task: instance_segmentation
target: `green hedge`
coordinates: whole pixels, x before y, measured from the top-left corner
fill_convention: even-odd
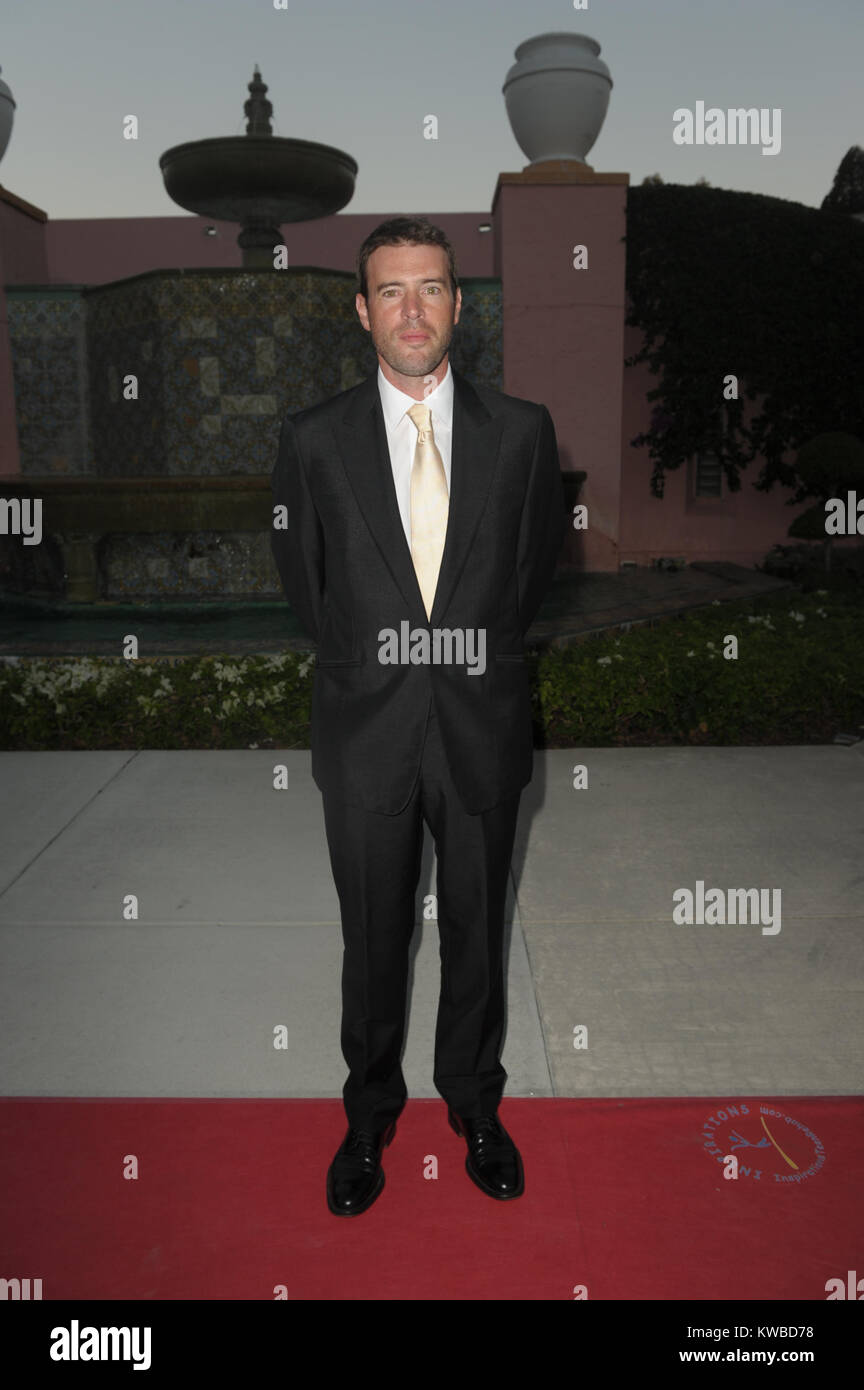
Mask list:
[[[529,654],[537,746],[574,746],[790,744],[830,742],[838,731],[854,731],[864,727],[864,606],[856,596],[819,589],[813,593],[783,592],[749,603],[712,605],[679,618],[669,618]],[[0,664],[0,746],[8,750],[242,748],[308,748],[313,661],[308,655],[289,652],[279,656],[158,658],[127,662],[121,658],[7,659]],[[738,660],[723,658],[725,635],[738,636]]]
[[[737,605],[715,604],[680,618],[666,619],[535,658],[535,723],[540,741],[551,747],[680,744],[720,745],[829,743],[838,731],[857,731],[864,723],[864,609],[859,601],[820,590],[814,594],[788,593]],[[738,660],[724,657],[724,642],[729,633],[738,638]]]

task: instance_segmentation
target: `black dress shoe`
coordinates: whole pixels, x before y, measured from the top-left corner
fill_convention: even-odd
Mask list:
[[[521,1155],[494,1112],[475,1118],[461,1118],[448,1108],[448,1119],[455,1132],[467,1140],[466,1170],[469,1176],[485,1193],[499,1200],[508,1200],[520,1196],[524,1191],[524,1175]]]
[[[376,1133],[351,1126],[328,1171],[327,1182],[327,1204],[332,1213],[344,1216],[356,1216],[368,1209],[379,1195],[385,1184],[385,1176],[381,1164],[383,1147],[389,1145],[395,1134],[396,1124],[394,1120],[384,1131]]]

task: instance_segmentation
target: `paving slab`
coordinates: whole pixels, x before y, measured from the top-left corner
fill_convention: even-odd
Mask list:
[[[607,1097],[785,1094],[861,1094],[861,1046],[864,1039],[864,939],[861,918],[798,918],[775,938],[761,937],[749,926],[669,926],[648,920],[526,925],[525,932],[555,1095]]]
[[[36,1095],[340,1096],[346,1072],[339,1045],[339,990],[342,950],[338,897],[331,879],[320,794],[312,781],[309,752],[281,754],[291,771],[285,790],[273,790],[273,753],[233,751],[153,752],[132,754],[46,753],[0,755],[0,774],[17,813],[13,836],[0,846],[0,1093]],[[427,896],[435,892],[435,849],[427,832],[416,903],[404,1068],[411,1095],[437,1096],[431,1077],[440,970],[436,920],[425,917]],[[511,1011],[503,1061],[519,1094],[552,1094],[548,1066],[511,882],[506,911]],[[283,1023],[290,1033],[289,1055],[273,1048],[273,1029]],[[126,894],[139,898],[138,920],[123,918]]]
[[[139,898],[138,921],[157,925],[328,924],[339,921],[339,901],[331,875],[321,796],[312,777],[309,750],[152,750],[133,753],[44,752],[0,754],[0,772],[8,802],[16,808],[14,821],[0,843],[0,923],[125,925],[124,898],[132,893]],[[423,920],[424,899],[434,892],[434,848],[427,831],[414,922]],[[288,768],[287,786],[274,787],[274,768]],[[517,908],[511,884],[504,916],[509,922]]]
[[[536,752],[534,779],[523,794],[508,906],[509,1025],[503,1057],[510,1095],[860,1094],[864,957],[861,850],[864,839],[864,744],[850,747],[581,749]],[[153,751],[136,753],[1,753],[0,772],[9,814],[0,853],[0,1092],[17,1095],[339,1096],[345,1075],[338,1039],[341,940],[320,802],[306,750],[280,753],[290,772],[285,792],[273,788],[274,754],[260,751]],[[422,898],[434,889],[434,856],[428,835],[418,896],[405,1068],[410,1094],[429,1097],[439,972],[436,924],[422,919]],[[781,930],[768,936],[759,925],[675,925],[671,893],[698,881],[719,888],[780,888]],[[572,788],[572,767],[586,764],[589,789]],[[123,918],[124,895],[139,899],[138,921]],[[573,1028],[588,1027],[588,1049],[573,1049]],[[284,1023],[290,1046],[274,1049],[273,1030]]]
[[[309,926],[283,925],[164,926],[142,922],[115,926],[3,926],[0,930],[0,1089],[2,1095],[101,1097],[341,1097],[346,1071],[339,1044],[342,935],[337,922]],[[517,925],[508,943],[509,1019],[502,1060],[509,1077],[508,1094],[551,1096],[552,1088],[524,942]],[[411,1097],[438,1097],[432,1078],[440,970],[437,924],[428,920],[414,931],[403,1071]]]
[[[519,908],[523,923],[599,920],[669,921],[673,907],[672,893],[701,879],[707,887],[780,887],[783,921],[802,916],[864,914],[862,851],[864,843],[864,742],[853,746],[597,748],[550,750],[535,755],[535,777],[524,793],[515,852]],[[573,768],[586,767],[589,787],[580,791],[573,788]]]
[[[7,891],[20,873],[72,824],[84,807],[104,790],[116,774],[139,755],[131,751],[93,751],[83,755],[73,752],[29,753],[3,751],[0,755],[0,783],[3,799],[3,832],[0,838],[0,895]]]

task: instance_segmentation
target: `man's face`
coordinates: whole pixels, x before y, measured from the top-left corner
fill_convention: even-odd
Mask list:
[[[421,377],[433,373],[446,355],[461,308],[461,290],[453,298],[449,276],[447,256],[442,247],[404,244],[376,248],[367,261],[367,300],[358,292],[355,303],[362,324],[370,333],[377,353],[395,374],[407,377]]]

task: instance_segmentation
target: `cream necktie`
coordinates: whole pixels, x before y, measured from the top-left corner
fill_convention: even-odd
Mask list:
[[[406,412],[419,431],[410,480],[411,554],[428,619],[431,614],[445,542],[449,510],[449,498],[443,461],[435,443],[431,423],[431,411],[428,405],[417,403]]]

